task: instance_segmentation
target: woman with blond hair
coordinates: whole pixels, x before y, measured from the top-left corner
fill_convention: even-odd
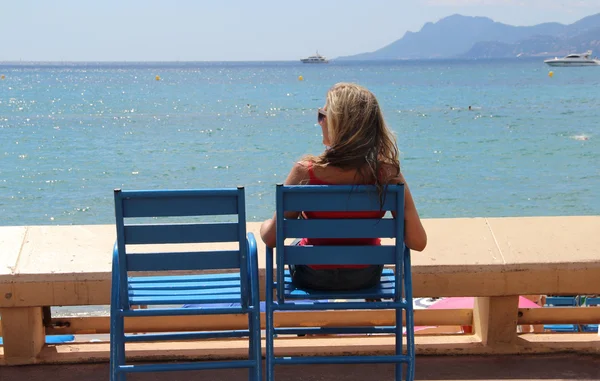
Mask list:
[[[318,122],[322,129],[323,143],[327,149],[319,156],[305,156],[293,166],[285,181],[285,185],[375,185],[381,194],[385,190],[386,184],[405,184],[405,245],[413,250],[422,251],[427,244],[427,236],[421,222],[410,191],[400,170],[398,147],[394,136],[387,126],[377,100],[373,93],[361,86],[350,83],[338,83],[328,91],[324,107],[318,110]],[[293,282],[299,287],[320,290],[353,290],[371,287],[379,282],[383,266],[357,265],[297,265],[290,268]],[[301,218],[382,218],[385,212],[374,211],[372,212],[303,212]],[[379,245],[381,240],[360,238],[346,239],[305,239],[299,240],[298,245]],[[268,247],[274,247],[276,240],[276,216],[263,222],[260,231],[262,239]],[[300,217],[300,213],[288,212],[285,217],[292,219]]]

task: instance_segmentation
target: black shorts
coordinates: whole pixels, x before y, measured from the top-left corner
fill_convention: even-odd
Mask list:
[[[293,283],[296,287],[316,290],[329,291],[345,291],[365,289],[373,287],[380,283],[383,267],[382,265],[375,265],[364,268],[314,269],[305,265],[290,265],[290,271]]]

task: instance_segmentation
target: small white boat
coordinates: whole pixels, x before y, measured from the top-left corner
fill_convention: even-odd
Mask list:
[[[585,53],[577,54],[570,54],[563,58],[556,58],[543,61],[550,66],[600,66],[600,61],[596,58],[591,58],[592,52],[593,51],[589,50]]]
[[[329,61],[323,56],[318,53],[318,51],[317,50],[316,55],[310,56],[307,58],[305,58],[301,59],[301,62],[304,63],[328,63]]]

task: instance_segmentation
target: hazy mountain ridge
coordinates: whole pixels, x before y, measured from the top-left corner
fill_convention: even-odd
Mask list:
[[[600,50],[600,13],[582,19],[570,25],[555,23],[545,23],[532,26],[514,26],[493,21],[491,18],[454,15],[442,19],[435,23],[427,22],[419,32],[406,32],[402,38],[384,47],[373,52],[337,58],[341,60],[383,60],[406,59],[451,58],[495,58],[520,56],[560,55],[592,49]]]
[[[600,27],[596,28],[572,37],[557,37],[545,35],[539,35],[511,44],[501,43],[492,41],[478,42],[461,57],[468,58],[497,58],[521,56],[563,56],[572,53],[579,53],[592,50],[600,54]]]

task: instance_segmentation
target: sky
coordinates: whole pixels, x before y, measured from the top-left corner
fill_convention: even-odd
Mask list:
[[[600,13],[600,0],[306,0],[302,1],[274,0],[11,0],[1,0],[0,5],[0,61],[251,61],[296,60],[318,51],[329,58],[374,51],[401,38],[407,30],[416,32],[427,22],[434,22],[453,14],[489,17],[496,21],[514,25],[533,25],[544,22],[557,22],[569,24],[589,15]]]

